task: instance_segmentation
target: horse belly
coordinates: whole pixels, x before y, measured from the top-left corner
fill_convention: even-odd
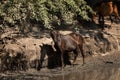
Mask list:
[[[74,44],[68,43],[67,43],[65,47],[67,51],[72,51],[76,49],[76,46]]]
[[[101,7],[101,12],[102,16],[108,16],[112,14],[113,13],[113,9],[112,5],[106,6],[108,5],[105,5]]]

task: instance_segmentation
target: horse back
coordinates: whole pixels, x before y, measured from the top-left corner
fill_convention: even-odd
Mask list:
[[[98,13],[103,16],[108,16],[112,14],[113,10],[113,5],[112,1],[108,2],[102,2],[101,5],[97,6],[98,7],[97,10]]]
[[[80,45],[84,43],[84,39],[83,38],[80,34],[76,33],[73,33],[69,34],[74,41],[79,45]]]

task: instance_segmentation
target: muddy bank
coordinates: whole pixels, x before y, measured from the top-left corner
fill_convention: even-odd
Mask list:
[[[84,52],[86,56],[86,63],[83,67],[82,64],[82,59],[80,55],[78,59],[77,60],[76,65],[72,66],[68,65],[66,65],[64,71],[61,71],[61,67],[57,67],[53,69],[49,69],[47,68],[47,64],[43,67],[42,67],[40,71],[37,71],[37,70],[33,68],[29,68],[29,69],[25,71],[20,70],[10,71],[1,72],[0,75],[0,80],[118,80],[120,77],[120,72],[119,74],[120,68],[120,29],[119,25],[116,25],[116,23],[112,29],[107,29],[107,28],[103,31],[102,31],[98,29],[94,30],[90,29],[82,29],[79,31],[82,36],[83,36],[85,41],[84,48]],[[24,52],[28,54],[29,60],[31,61],[35,60],[36,56],[35,54],[37,53],[42,54],[40,53],[41,47],[43,44],[47,44],[51,45],[52,40],[49,35],[49,33],[41,33],[35,34],[39,36],[35,36],[23,37],[15,38],[18,36],[14,31],[11,33],[9,32],[2,35],[1,38],[3,38],[7,36],[12,37],[14,37],[19,44],[16,45],[20,47],[26,46],[25,49],[23,49]],[[65,31],[61,31],[62,34],[68,34],[69,32]],[[12,49],[12,51],[16,52],[17,51],[13,50],[12,45],[9,49]],[[7,39],[8,43],[11,43],[11,41]],[[44,63],[46,63],[47,62],[45,60]],[[42,35],[42,37],[38,37]],[[47,56],[46,59],[48,59]],[[15,42],[14,44],[16,44]],[[9,56],[11,56],[10,54]]]
[[[64,70],[65,71],[61,71],[61,68],[60,67],[53,69],[42,68],[41,71],[37,71],[33,69],[29,69],[29,70],[25,72],[23,71],[9,72],[1,73],[0,78],[2,80],[119,80],[120,76],[120,57],[119,59],[120,55],[119,52],[114,52],[116,53],[112,53],[111,55],[95,57],[87,57],[86,60],[86,64],[83,66],[80,64],[73,66],[69,66],[67,65]],[[81,61],[77,61],[80,63],[81,63]]]

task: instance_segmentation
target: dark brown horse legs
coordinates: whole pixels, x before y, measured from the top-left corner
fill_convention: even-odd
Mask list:
[[[73,53],[74,51],[74,59],[72,63],[74,66],[74,64],[76,61],[76,59],[78,55],[78,50],[74,50]]]
[[[83,66],[85,63],[85,59],[84,61],[85,56],[83,52],[83,47],[81,45],[80,48],[81,54],[83,58]]]
[[[84,40],[82,36],[80,34],[76,33],[71,33],[67,35],[63,35],[59,33],[59,32],[54,30],[54,31],[51,32],[51,36],[54,42],[56,47],[55,47],[58,52],[60,53],[61,57],[61,61],[62,71],[65,65],[65,62],[63,61],[67,61],[63,59],[66,59],[64,55],[65,54],[67,53],[65,52],[69,53],[67,52],[72,52],[73,50],[74,54],[75,54],[73,64],[75,62],[78,55],[78,52],[80,52],[80,50],[83,58],[83,65],[84,63],[84,57],[83,48],[82,50],[83,46]]]
[[[109,16],[110,18],[111,23],[109,28],[112,28],[113,20],[111,15]]]
[[[104,17],[99,14],[99,23],[102,30],[104,30]]]
[[[65,54],[61,53],[61,59],[62,67],[62,71],[64,68],[64,55]]]
[[[81,46],[78,47],[80,48],[76,50],[74,50],[74,55],[75,53],[73,63],[72,62],[73,66],[75,62],[78,55],[79,49],[81,51],[81,53],[83,60],[83,66],[85,63],[84,57],[85,58],[83,51],[83,47]]]

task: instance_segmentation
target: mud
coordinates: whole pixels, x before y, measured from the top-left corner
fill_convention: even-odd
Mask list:
[[[80,58],[77,63],[80,63],[73,66],[68,65],[67,64],[62,72],[61,67],[56,67],[58,68],[52,69],[43,68],[39,71],[34,70],[36,69],[30,69],[27,71],[23,71],[7,72],[1,73],[0,78],[0,80],[119,80],[120,76],[120,51],[116,51],[118,52],[111,53],[110,55],[102,56],[92,56],[86,57],[86,64],[84,65],[80,64],[82,63],[82,59]]]
[[[36,70],[31,68],[26,71],[12,71],[14,72],[9,71],[1,72],[0,75],[0,80],[119,80],[120,78],[120,26],[119,26],[120,24],[113,24],[112,29],[108,29],[107,27],[104,31],[98,30],[100,29],[95,30],[89,29],[90,30],[85,29],[84,31],[83,28],[80,32],[84,38],[85,40],[84,51],[85,49],[86,56],[85,60],[86,64],[84,65],[82,65],[82,58],[79,56],[75,65],[66,65],[63,71],[62,72],[61,67],[59,67],[52,69],[48,69],[46,66],[44,67],[39,71]],[[40,51],[39,45],[46,44],[51,44],[51,39],[49,38],[44,38],[40,39],[38,38],[36,39],[32,37],[23,38],[17,39],[18,42],[22,42],[20,43],[23,44],[27,46],[27,50],[32,50],[38,52]],[[33,45],[33,44],[37,44],[37,50],[35,50],[35,48]],[[7,32],[6,34],[2,36],[2,37],[6,36]],[[92,56],[88,55],[91,54],[92,54]],[[30,46],[32,47],[29,47]]]

